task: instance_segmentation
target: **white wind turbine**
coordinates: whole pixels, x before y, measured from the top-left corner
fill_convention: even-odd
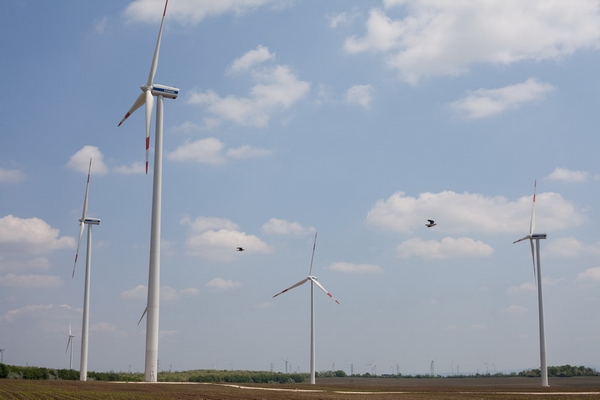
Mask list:
[[[158,364],[159,307],[160,297],[160,247],[161,225],[162,164],[163,126],[163,98],[176,99],[179,93],[178,88],[155,84],[154,79],[157,68],[161,41],[168,0],[166,0],[154,54],[147,83],[141,87],[142,92],[133,105],[120,122],[119,126],[136,110],[145,104],[146,116],[146,174],[148,170],[148,158],[151,120],[155,95],[157,99],[154,165],[151,228],[148,288],[147,306],[142,316],[147,313],[145,368],[145,382],[156,382],[156,375],[154,371]]]
[[[310,362],[310,383],[315,385],[315,354],[316,356],[315,347],[315,334],[314,311],[314,285],[316,285],[322,290],[338,304],[340,304],[338,300],[336,300],[318,281],[316,276],[312,276],[312,272],[315,248],[316,246],[317,233],[315,233],[314,241],[309,272],[308,277],[273,296],[273,298],[303,284],[309,281],[311,282],[311,339]]]
[[[83,208],[82,218],[80,220],[80,231],[72,276],[74,278],[75,269],[85,224],[88,226],[86,259],[86,266],[84,290],[84,303],[83,310],[82,331],[80,363],[80,381],[87,381],[88,342],[89,332],[89,308],[90,290],[91,268],[92,233],[92,225],[99,225],[101,219],[87,217],[88,199],[92,159],[90,158]]]
[[[533,266],[534,276],[537,280],[539,314],[540,353],[541,368],[541,386],[545,387],[549,386],[548,383],[545,334],[543,306],[542,285],[540,251],[540,239],[546,239],[547,235],[534,233],[535,227],[535,212],[536,190],[536,180],[534,183],[534,189],[529,233],[530,234],[512,243],[517,243],[524,240],[529,239],[531,247],[531,251]],[[536,244],[534,253],[534,239]],[[536,271],[536,259],[537,261],[537,274]]]
[[[66,348],[65,353],[69,350],[69,346],[71,348],[70,355],[70,360],[69,369],[72,370],[73,354],[73,341],[72,339],[76,336],[72,334],[71,325],[70,323],[69,325],[69,333],[68,340]]]

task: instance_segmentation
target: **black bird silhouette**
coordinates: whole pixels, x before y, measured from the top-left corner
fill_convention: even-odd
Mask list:
[[[244,248],[240,247],[237,247],[237,251],[241,251],[239,252],[244,251]]]
[[[433,220],[427,220],[429,223],[425,225],[425,226],[429,228],[437,225],[436,224]]]

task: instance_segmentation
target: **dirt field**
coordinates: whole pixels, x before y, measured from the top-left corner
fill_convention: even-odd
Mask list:
[[[550,379],[550,388],[541,388],[537,378],[471,378],[449,379],[413,379],[325,378],[317,380],[317,385],[301,384],[278,385],[220,384],[189,384],[159,383],[155,384],[98,382],[60,381],[0,380],[0,399],[219,399],[228,400],[247,399],[251,400],[308,399],[349,399],[353,400],[396,399],[513,399],[521,400],[536,399],[600,399],[600,377],[582,377],[580,378],[560,378]]]

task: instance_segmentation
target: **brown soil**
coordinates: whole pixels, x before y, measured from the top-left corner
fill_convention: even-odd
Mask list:
[[[154,384],[101,382],[0,380],[0,399],[215,399],[230,400],[247,399],[251,400],[310,399],[354,400],[397,399],[514,399],[518,400],[539,399],[600,399],[600,377],[578,377],[576,378],[558,378],[550,379],[550,388],[541,388],[539,378],[471,378],[437,379],[318,378],[317,385],[302,384],[270,385],[250,385],[158,383]]]

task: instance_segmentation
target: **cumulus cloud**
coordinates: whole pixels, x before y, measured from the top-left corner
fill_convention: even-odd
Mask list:
[[[187,103],[205,106],[207,111],[219,119],[233,122],[241,126],[258,127],[267,127],[272,114],[286,110],[303,98],[310,91],[310,83],[300,80],[288,66],[278,65],[274,67],[252,70],[252,76],[255,83],[247,97],[240,97],[233,95],[222,97],[211,90],[203,92],[193,91]]]
[[[170,160],[183,162],[190,161],[218,166],[226,164],[229,160],[234,159],[240,160],[242,159],[259,158],[271,155],[272,151],[265,149],[257,148],[247,145],[236,148],[225,149],[225,145],[217,138],[207,138],[191,142],[187,142],[176,149],[167,156]]]
[[[597,48],[600,39],[598,2],[593,0],[577,0],[568,2],[540,0],[520,1],[516,0],[463,1],[429,0],[385,0],[383,9],[373,8],[365,24],[366,32],[362,37],[348,37],[344,46],[347,52],[353,54],[363,52],[382,53],[388,67],[397,71],[400,78],[414,85],[423,77],[464,74],[472,67],[481,64],[504,65],[527,61],[558,60],[579,50]],[[403,8],[400,12],[401,18],[395,19],[388,15],[395,13],[395,8]]]
[[[179,21],[184,24],[190,24],[194,25],[209,17],[214,17],[225,14],[230,14],[241,15],[272,3],[278,3],[274,0],[188,0],[186,1],[172,2],[168,8],[169,18],[175,20]],[[152,0],[135,0],[127,6],[124,12],[125,17],[130,21],[139,22],[158,22],[162,16],[164,6],[164,2]]]
[[[328,268],[331,270],[344,273],[360,273],[358,274],[367,273],[383,273],[383,268],[378,265],[370,264],[356,264],[344,262],[337,262],[332,264]]]
[[[229,67],[227,68],[226,73],[230,74],[234,74],[242,72],[250,69],[255,66],[270,60],[275,60],[275,53],[271,53],[268,48],[260,45],[254,50],[249,51],[239,58],[235,59]]]
[[[583,272],[578,274],[578,278],[577,279],[581,281],[587,281],[600,282],[600,267],[593,267],[595,268],[590,268]]]
[[[108,173],[108,168],[104,162],[104,157],[97,146],[86,145],[72,156],[68,162],[67,167],[76,171],[86,174],[88,173],[90,158],[92,159],[92,163],[91,174],[104,175]]]
[[[262,225],[262,230],[267,233],[287,235],[291,235],[302,236],[310,234],[315,232],[315,227],[303,227],[300,223],[296,222],[291,222],[281,219],[276,218],[272,218],[266,223]]]
[[[61,287],[64,283],[61,277],[45,275],[22,275],[8,274],[4,276],[0,276],[0,285],[7,287],[31,289],[55,289]]]
[[[10,169],[5,169],[0,167],[0,184],[3,183],[16,183],[24,180],[26,175],[22,172],[18,170]]]
[[[199,289],[193,287],[181,289],[176,289],[166,285],[160,287],[160,294],[161,300],[171,301],[179,299],[183,297],[189,297],[197,295],[199,293]],[[143,300],[147,299],[147,286],[143,285],[137,285],[136,287],[121,292],[120,297],[124,299],[128,299]]]
[[[534,79],[529,79],[523,83],[512,85],[497,89],[479,89],[474,91],[470,91],[466,97],[451,103],[451,107],[461,112],[465,112],[467,119],[474,119],[487,117],[498,114],[511,109],[516,109],[526,103],[543,99],[545,95],[554,90],[553,86],[549,84],[540,82]]]
[[[556,167],[553,172],[545,178],[549,180],[573,183],[583,183],[589,180],[596,180],[600,179],[600,176],[591,174],[585,171],[575,171],[560,167]]]
[[[472,257],[488,257],[492,255],[494,250],[491,246],[480,241],[476,241],[470,238],[458,238],[445,237],[441,241],[433,240],[427,240],[425,241],[420,238],[411,239],[404,242],[397,246],[397,253],[400,258],[419,257],[426,259],[442,259]]]
[[[516,305],[512,305],[508,307],[499,311],[503,312],[501,313],[514,314],[519,314],[524,313],[528,311],[527,308],[520,306]]]
[[[228,290],[237,288],[242,286],[242,285],[239,281],[228,280],[220,278],[214,278],[206,284],[206,288],[207,287],[214,290]]]
[[[372,92],[373,94],[373,86],[369,84],[370,85],[355,85],[348,89],[346,93],[346,101],[350,104],[357,104],[365,108],[370,108],[371,103],[373,99]]]
[[[560,257],[570,258],[578,256],[582,254],[592,254],[596,255],[600,254],[600,243],[590,244],[582,242],[572,237],[566,237],[549,241],[547,245],[544,248],[544,254]]]
[[[128,166],[117,166],[112,169],[116,173],[125,175],[138,174],[145,174],[146,172],[145,162],[136,162]]]
[[[239,226],[229,219],[202,216],[193,221],[188,217],[184,217],[181,221],[181,225],[189,225],[189,230],[185,244],[186,248],[186,254],[217,261],[234,261],[238,259],[238,255],[235,249],[239,246],[245,248],[245,254],[251,253],[266,254],[270,253],[274,250],[259,238],[239,230]]]
[[[507,292],[512,294],[515,293],[533,291],[537,291],[537,287],[532,274],[532,278],[530,282],[526,282],[517,286],[512,286],[508,288]],[[562,278],[556,278],[556,279],[549,277],[543,277],[542,280],[542,285],[545,287],[550,287],[556,285],[564,279]]]
[[[59,237],[60,230],[54,229],[44,221],[38,218],[21,218],[10,215],[7,216],[0,218],[0,251],[10,254],[16,254],[21,255],[25,253],[29,255],[37,255],[46,254],[58,249],[71,248],[75,248],[75,240],[71,237]]]
[[[424,192],[417,197],[406,196],[404,192],[397,192],[385,200],[379,200],[368,213],[365,223],[371,226],[404,233],[411,233],[425,224],[424,215],[437,221],[437,231],[450,233],[481,232],[491,234],[523,233],[530,224],[532,197],[528,196],[512,201],[502,196],[488,197],[476,193],[444,191],[439,193]],[[548,192],[536,195],[537,208],[536,212],[537,228],[555,231],[580,225],[583,221],[581,213],[558,193]]]

